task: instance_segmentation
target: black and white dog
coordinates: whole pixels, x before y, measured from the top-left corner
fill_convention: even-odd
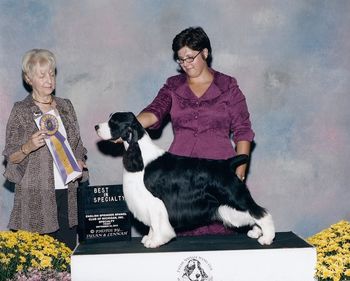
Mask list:
[[[248,155],[241,155],[225,160],[211,160],[178,156],[165,151],[154,144],[146,131],[131,112],[120,112],[112,114],[109,121],[95,126],[98,135],[105,140],[113,140],[122,139],[126,150],[123,157],[124,170],[123,175],[123,191],[128,208],[133,213],[134,217],[149,227],[149,233],[141,239],[145,247],[153,248],[158,247],[168,242],[176,236],[175,230],[183,230],[206,224],[214,220],[221,220],[226,226],[237,227],[251,225],[252,229],[246,234],[250,237],[257,239],[260,244],[265,245],[271,244],[275,235],[274,223],[270,214],[263,208],[256,204],[246,186],[235,174],[236,167],[248,161]]]

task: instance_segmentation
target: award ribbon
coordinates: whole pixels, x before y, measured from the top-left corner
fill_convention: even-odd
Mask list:
[[[44,114],[40,120],[40,129],[44,129],[47,130],[47,134],[49,137],[50,143],[53,153],[56,165],[61,175],[64,182],[66,182],[68,175],[74,172],[74,171],[81,172],[81,171],[76,162],[73,156],[67,147],[65,143],[66,139],[59,131],[59,124],[57,119],[54,115],[50,114]]]

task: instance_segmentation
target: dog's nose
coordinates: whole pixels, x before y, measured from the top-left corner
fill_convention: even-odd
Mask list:
[[[95,125],[95,130],[97,131],[99,129],[99,125]]]

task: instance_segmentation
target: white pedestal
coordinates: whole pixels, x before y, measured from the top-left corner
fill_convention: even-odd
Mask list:
[[[256,240],[249,238],[242,234],[220,236],[180,237],[157,249],[147,249],[140,243],[141,238],[134,238],[130,241],[97,243],[93,244],[82,244],[77,247],[72,256],[71,267],[72,281],[109,281],[113,280],[128,281],[140,281],[144,280],[155,281],[173,280],[238,281],[314,281],[314,276],[316,264],[316,250],[292,232],[281,232],[277,234],[273,244],[269,246],[260,246]],[[193,270],[187,269],[187,265],[192,265]],[[193,279],[196,274],[198,279]],[[201,280],[199,276],[205,276]]]

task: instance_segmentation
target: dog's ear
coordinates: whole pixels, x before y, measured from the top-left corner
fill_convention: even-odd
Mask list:
[[[145,132],[142,126],[138,121],[135,115],[131,112],[127,113],[129,125],[122,135],[122,139],[128,143],[129,145],[123,157],[123,164],[126,170],[130,172],[136,172],[144,170],[144,165],[140,148],[138,142],[139,138],[142,138]]]
[[[231,170],[235,170],[238,166],[248,163],[249,159],[249,156],[245,154],[240,154],[235,156],[230,159],[230,168]]]
[[[143,128],[141,124],[137,119],[135,115],[132,116],[134,117],[130,125],[131,130],[132,130],[134,141],[136,142],[141,138],[143,137],[145,133],[145,129]]]
[[[133,142],[138,142],[138,141],[144,134],[144,130],[141,124],[137,121],[136,117],[135,116],[135,120],[131,122],[131,124],[126,128],[125,128],[121,134],[121,138],[125,141],[127,141],[129,144]]]
[[[201,264],[198,260],[198,268],[202,276],[201,277],[202,279],[200,280],[206,280],[207,277],[208,279],[208,276],[204,270],[201,266]]]
[[[129,144],[128,148],[124,154],[123,157],[123,164],[125,168],[128,172],[135,172],[142,171],[144,167],[143,159],[142,158],[142,154],[139,145],[137,141],[137,131],[133,132],[133,130],[130,130],[130,133],[128,138],[127,141]],[[134,134],[135,132],[136,136]]]
[[[182,277],[186,277],[184,276],[188,277],[189,276],[191,272],[190,273],[190,269],[188,265],[188,263],[184,268],[184,272],[182,276]]]
[[[137,143],[139,138],[138,138],[139,136],[137,131],[138,130],[132,127],[129,127],[128,130],[129,132],[129,136],[127,141],[129,144],[133,143]]]
[[[130,144],[134,138],[133,135],[133,129],[132,131],[131,127],[126,127],[122,132],[120,137],[121,137],[123,141],[125,141]]]

